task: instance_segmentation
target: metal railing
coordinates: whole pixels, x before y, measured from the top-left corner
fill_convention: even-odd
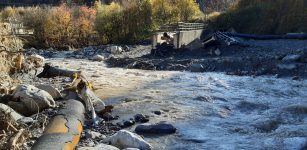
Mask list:
[[[183,31],[198,30],[205,29],[207,26],[207,24],[203,23],[189,23],[179,22],[175,24],[170,24],[162,25],[158,31]]]

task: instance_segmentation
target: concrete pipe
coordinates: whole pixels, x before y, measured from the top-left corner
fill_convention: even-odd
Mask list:
[[[84,118],[85,110],[84,106],[80,101],[74,100],[70,100],[66,101],[64,106],[50,122],[46,128],[43,134],[36,142],[32,148],[34,150],[69,150],[73,150],[77,145],[80,139],[81,133],[83,129]]]

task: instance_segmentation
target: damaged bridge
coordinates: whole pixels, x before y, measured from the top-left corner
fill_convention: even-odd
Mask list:
[[[156,49],[158,45],[165,43],[170,44],[176,49],[182,48],[197,47],[202,47],[201,42],[202,36],[207,26],[207,24],[201,23],[190,23],[178,22],[180,23],[165,25],[161,26],[161,28],[153,35],[152,39],[152,43],[153,49]],[[167,40],[167,39],[171,39],[172,40]]]

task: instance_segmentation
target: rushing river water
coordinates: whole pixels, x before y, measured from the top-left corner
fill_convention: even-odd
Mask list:
[[[274,77],[245,77],[231,76],[220,73],[201,73],[157,71],[132,70],[117,68],[108,68],[101,62],[94,62],[86,60],[71,60],[53,59],[48,61],[62,67],[82,70],[86,72],[97,89],[96,92],[106,103],[115,105],[115,109],[113,113],[121,117],[119,120],[132,118],[134,114],[141,113],[150,115],[150,123],[162,121],[172,122],[178,129],[176,134],[164,136],[145,137],[157,150],[168,149],[185,149],[190,150],[195,149],[224,149],[228,150],[243,149],[265,149],[294,150],[307,149],[307,80],[297,81],[289,79],[278,79]],[[151,112],[157,110],[161,111],[162,115],[156,115]],[[134,127],[129,129],[133,131]]]

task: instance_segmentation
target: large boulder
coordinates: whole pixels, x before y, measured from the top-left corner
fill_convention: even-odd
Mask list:
[[[24,117],[18,113],[14,110],[8,106],[4,104],[1,104],[0,102],[0,113],[2,113],[9,114],[13,120],[17,121],[18,120]]]
[[[135,132],[139,134],[170,134],[175,133],[177,129],[172,125],[171,124],[160,122],[162,123],[154,124],[145,124],[139,125],[135,128]]]
[[[76,149],[79,150],[121,150],[111,145],[101,144],[100,144],[94,147],[83,147]]]
[[[128,131],[124,130],[121,130],[117,132],[117,133],[112,136],[108,138],[107,137],[107,142],[108,142],[112,143],[110,144],[117,147],[121,149],[130,148],[137,148],[143,150],[151,150],[152,148],[152,146],[141,137],[138,135]]]
[[[43,90],[39,89],[34,86],[30,85],[19,85],[16,89],[13,94],[13,98],[19,101],[17,102],[12,102],[14,101],[9,102],[9,105],[14,109],[18,111],[18,108],[20,108],[23,110],[20,110],[22,114],[27,115],[31,115],[43,110],[44,109],[57,106],[56,105],[55,102],[51,95],[47,92]],[[15,106],[16,108],[16,109],[14,108]],[[21,108],[22,106],[23,108],[23,109]]]
[[[62,98],[62,96],[59,90],[58,90],[52,86],[50,85],[44,84],[41,84],[34,86],[49,93],[53,98],[54,99],[58,99]]]

